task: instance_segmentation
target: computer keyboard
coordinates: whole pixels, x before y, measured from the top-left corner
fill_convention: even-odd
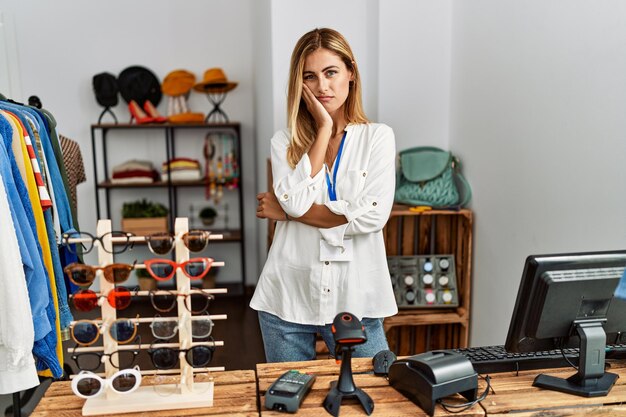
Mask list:
[[[474,347],[449,350],[466,356],[472,363],[477,373],[482,374],[551,368],[571,367],[571,364],[567,362],[560,350],[556,350],[521,353],[516,353],[508,352],[501,346],[494,346]],[[621,344],[619,345],[607,345],[606,356],[607,359],[626,359],[626,345]],[[577,365],[579,357],[578,348],[564,348],[563,352],[572,364]]]

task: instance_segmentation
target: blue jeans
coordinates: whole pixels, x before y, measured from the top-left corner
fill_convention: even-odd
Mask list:
[[[334,356],[335,344],[330,324],[324,325],[304,325],[285,321],[276,316],[259,310],[258,315],[265,351],[267,362],[287,362],[312,360],[316,359],[315,343],[317,333],[320,333],[330,353]],[[363,318],[361,321],[365,328],[367,342],[354,347],[353,357],[372,357],[380,351],[389,349],[383,326],[383,320],[379,318]]]

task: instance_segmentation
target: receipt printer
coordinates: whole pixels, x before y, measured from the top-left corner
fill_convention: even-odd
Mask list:
[[[478,377],[470,361],[462,355],[448,351],[431,351],[394,361],[390,367],[388,376],[391,386],[415,403],[431,416],[434,414],[435,404],[438,399],[454,394],[459,393],[469,401],[475,400],[477,396]]]

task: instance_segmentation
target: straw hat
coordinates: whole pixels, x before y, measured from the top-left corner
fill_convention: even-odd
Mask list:
[[[229,82],[224,72],[221,68],[212,68],[205,71],[203,80],[194,86],[194,90],[203,93],[225,93],[235,88],[239,84],[236,82]]]
[[[196,78],[194,74],[185,70],[174,70],[167,75],[163,81],[161,88],[163,93],[169,96],[177,96],[187,94],[195,84]]]

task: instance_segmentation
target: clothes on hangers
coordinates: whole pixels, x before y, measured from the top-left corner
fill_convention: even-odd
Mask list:
[[[36,225],[26,186],[22,180],[11,150],[12,133],[9,125],[5,118],[0,117],[0,172],[9,201],[16,235],[23,237],[24,244],[20,246],[20,252],[10,255],[16,257],[21,256],[29,298],[35,337],[34,338],[33,354],[40,360],[48,363],[53,367],[60,369],[60,363],[56,355],[56,336],[53,330],[56,314],[54,308],[50,308],[52,297],[47,270],[44,266],[41,246],[38,241]]]
[[[67,221],[66,217],[69,210],[69,203],[63,204],[67,199],[59,180],[53,174],[58,174],[58,168],[54,156],[46,146],[48,138],[46,132],[39,127],[44,124],[38,117],[34,117],[29,108],[11,105],[14,115],[21,119],[30,137],[40,137],[44,157],[41,164],[46,172],[52,186],[49,188],[52,199],[55,216],[49,211],[44,212],[39,209],[38,192],[32,169],[27,169],[27,179],[26,183],[27,195],[23,198],[29,199],[32,206],[38,240],[41,245],[44,264],[47,270],[52,294],[52,311],[49,316],[59,317],[52,324],[57,336],[56,350],[59,362],[63,363],[63,354],[61,346],[61,329],[69,327],[72,318],[67,301],[67,292],[63,275],[63,271],[56,242],[56,236],[60,236],[61,231],[60,222]],[[39,370],[47,369],[46,364],[38,362],[37,365]],[[43,371],[42,376],[52,376]],[[25,160],[26,165],[30,166],[30,161]],[[65,226],[64,230],[74,230]],[[5,103],[0,103],[1,108]],[[22,145],[24,150],[24,141]],[[61,198],[65,196],[65,200]]]
[[[62,336],[69,328],[69,323],[73,320],[68,304],[68,286],[63,273],[64,266],[79,259],[60,245],[61,234],[74,232],[76,214],[70,201],[70,187],[54,118],[49,112],[7,101],[0,101],[0,172],[13,223],[13,235],[19,243],[12,259],[21,260],[24,285],[27,289],[29,311],[33,337],[30,348],[40,375],[58,378],[63,374],[61,366],[63,362]],[[3,349],[2,328],[0,326],[0,386],[11,378],[12,373],[4,374],[8,357]],[[14,386],[8,393],[28,388]],[[4,218],[0,218],[0,223],[5,226]],[[24,336],[29,330],[25,326]]]

